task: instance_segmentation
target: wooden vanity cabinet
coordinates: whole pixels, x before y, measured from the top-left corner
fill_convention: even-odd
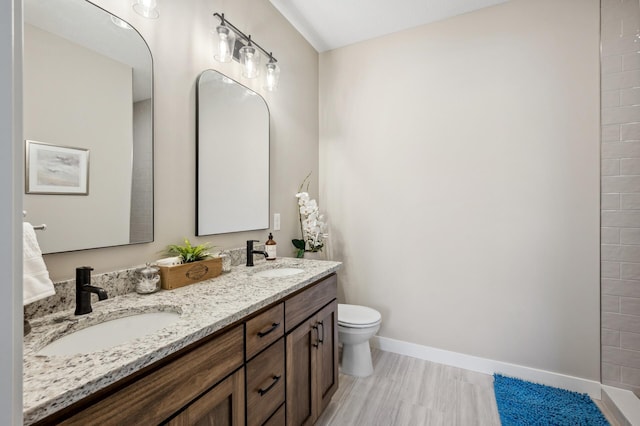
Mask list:
[[[286,336],[286,368],[287,382],[286,405],[286,426],[313,425],[326,407],[338,386],[338,350],[337,327],[337,303],[336,299],[337,283],[335,274],[309,289],[285,302],[285,315],[287,322],[287,330],[292,329]],[[311,316],[297,324],[289,322],[289,308],[308,310],[309,304],[314,305]],[[296,312],[293,312],[292,318],[299,318]],[[321,305],[328,300],[328,304]]]
[[[162,424],[173,426],[199,425],[256,426],[310,425],[314,423],[328,404],[338,385],[337,306],[337,277],[332,274],[256,314],[249,316],[206,338],[40,421],[38,425],[107,425]]]
[[[93,395],[62,411],[44,419],[37,424],[87,425],[91,424],[110,425],[141,424],[159,424],[197,399],[204,393],[216,388],[224,383],[223,379],[243,366],[243,327],[240,325],[182,351],[134,377],[125,379],[125,382]],[[236,382],[233,399],[244,397],[244,380]],[[242,393],[237,393],[238,385],[242,385]]]

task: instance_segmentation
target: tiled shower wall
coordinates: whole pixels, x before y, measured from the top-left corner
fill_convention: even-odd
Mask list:
[[[601,118],[602,122],[601,169],[601,245],[602,383],[633,390],[638,394],[640,390],[640,52],[640,9],[639,0],[601,0]]]

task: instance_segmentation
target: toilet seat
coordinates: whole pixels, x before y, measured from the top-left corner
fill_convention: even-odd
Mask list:
[[[380,324],[381,320],[381,314],[377,311],[368,307],[358,305],[338,304],[338,325],[347,328],[368,328]]]

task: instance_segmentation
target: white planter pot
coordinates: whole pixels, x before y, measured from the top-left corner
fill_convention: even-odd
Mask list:
[[[302,256],[306,259],[319,260],[326,260],[325,252],[321,251],[316,251],[318,252],[304,252],[304,256]]]

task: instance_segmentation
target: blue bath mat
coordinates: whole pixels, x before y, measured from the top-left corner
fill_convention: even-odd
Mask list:
[[[533,425],[540,426],[544,425],[571,426],[609,426],[609,423],[588,395],[533,383],[510,377],[494,374],[494,390],[501,422],[503,426],[528,426]]]

